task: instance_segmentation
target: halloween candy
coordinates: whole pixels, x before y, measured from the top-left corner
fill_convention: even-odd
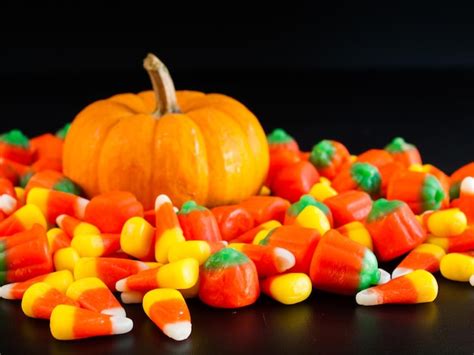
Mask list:
[[[460,209],[465,215],[467,219],[468,224],[474,224],[474,177],[467,177],[462,180],[460,187],[460,197],[452,201],[451,207],[456,207]]]
[[[53,261],[55,270],[68,270],[73,272],[76,265],[81,258],[77,250],[71,247],[67,247],[56,250],[53,255]]]
[[[444,256],[441,260],[440,265],[440,269],[442,276],[450,280],[455,281],[465,282],[469,281],[474,273],[474,258],[472,254],[456,253],[449,253]]]
[[[409,253],[394,270],[392,273],[392,279],[409,273],[415,270],[421,269],[428,271],[432,273],[439,271],[440,263],[441,259],[445,256],[445,251],[440,247],[436,245],[430,244],[425,243],[418,246]]]
[[[44,216],[40,209],[36,205],[27,204],[14,212],[14,213],[5,219],[0,222],[0,236],[9,236],[19,232],[26,231],[30,229],[36,224],[46,228],[46,221]]]
[[[101,336],[114,335],[127,333],[131,331],[133,327],[133,321],[127,318],[107,315],[69,305],[60,305],[54,308],[51,314],[50,323],[50,327],[51,333],[56,340],[73,340]]]
[[[63,139],[60,138],[50,133],[46,133],[33,138],[29,141],[33,155],[35,160],[44,159],[52,159],[62,161],[62,153]]]
[[[347,295],[355,294],[356,292],[367,288],[380,282],[381,275],[375,255],[367,248],[358,243],[352,241],[335,230],[331,230],[322,237],[317,246],[311,261],[310,272],[310,276],[314,287],[329,292]]]
[[[253,217],[256,225],[258,225],[272,220],[276,220],[283,223],[286,210],[291,205],[288,201],[282,198],[275,196],[253,196],[245,200],[240,203],[240,206],[247,210]]]
[[[463,166],[454,172],[450,177],[450,198],[453,199],[458,198],[460,193],[460,189],[461,183],[466,177],[474,177],[474,161]]]
[[[45,282],[38,282],[28,288],[24,293],[21,304],[22,309],[25,315],[32,318],[50,319],[53,309],[59,305],[76,305],[76,303],[62,292]]]
[[[315,167],[309,161],[301,161],[284,167],[279,171],[276,174],[270,186],[271,191],[276,195],[295,203],[300,197],[301,195],[309,193],[312,186],[319,181],[319,174]]]
[[[147,292],[143,299],[143,308],[148,317],[162,330],[164,334],[173,339],[179,341],[187,339],[191,333],[191,319],[189,311],[185,301],[183,297],[179,291],[172,289],[161,288]]]
[[[270,220],[259,225],[244,233],[238,237],[232,240],[231,242],[236,243],[251,243],[254,239],[257,234],[262,231],[268,231],[281,226],[280,222],[276,220]]]
[[[337,175],[332,182],[331,186],[339,193],[352,190],[358,190],[363,191],[374,197],[379,196],[381,191],[381,176],[379,171],[373,164],[357,162],[343,168]]]
[[[39,282],[44,282],[48,284],[61,292],[65,293],[70,284],[73,282],[73,276],[71,272],[67,270],[62,270],[38,276],[22,282],[18,282],[4,285],[5,286],[0,287],[0,297],[6,299],[22,299],[25,292],[30,286]]]
[[[227,242],[223,241],[215,242],[210,242],[202,240],[191,240],[173,244],[170,247],[168,253],[168,258],[169,262],[173,262],[187,258],[193,258],[197,260],[200,266],[208,259],[208,257],[212,254],[227,246]]]
[[[220,240],[219,232],[214,217],[208,209],[206,212],[196,212],[188,211],[187,217],[182,219],[187,223],[181,221],[178,217],[168,196],[164,195],[160,195],[156,198],[155,205],[156,222],[155,241],[155,247],[154,249],[156,262],[164,263],[168,262],[168,253],[169,249],[173,244],[185,241],[185,239],[198,239],[205,238]],[[186,202],[183,206],[183,210],[186,206]],[[200,225],[201,222],[205,225]]]
[[[120,237],[120,245],[122,250],[126,253],[138,259],[145,261],[150,261],[155,260],[155,228],[142,217],[133,217],[127,220],[123,226]]]
[[[23,134],[20,130],[14,129],[0,136],[0,157],[8,159],[18,163],[29,165],[32,160],[32,152],[28,138]]]
[[[58,228],[52,228],[48,230],[47,235],[50,252],[54,254],[56,251],[60,249],[69,247],[71,242],[71,239],[62,229]]]
[[[20,206],[17,199],[17,195],[13,185],[10,180],[0,177],[0,211],[6,216],[11,214]]]
[[[280,275],[271,276],[261,281],[261,289],[263,293],[281,303],[288,305],[295,304],[304,301],[310,296],[312,289],[311,279],[305,273],[288,273]]]
[[[395,200],[389,201],[385,199],[380,199],[374,202],[372,209],[366,220],[366,226],[372,238],[375,253],[381,262],[391,260],[409,251],[423,242],[426,238],[426,234],[422,226],[406,203]]]
[[[104,283],[99,279],[95,277],[90,277],[88,278],[84,278],[73,282],[68,288],[66,294],[68,297],[77,302],[80,307],[111,316],[123,317],[127,316],[124,309]]]
[[[242,243],[231,243],[228,247],[239,251],[245,254],[249,259],[253,261],[256,267],[259,277],[264,277],[279,274],[292,268],[295,264],[295,256],[289,251],[283,248],[278,247],[258,245]]]
[[[333,224],[331,210],[323,203],[316,200],[310,195],[303,195],[298,202],[294,203],[288,209],[285,216],[285,224],[296,224],[304,227],[316,229],[321,235],[331,228],[332,222]]]
[[[255,223],[251,213],[240,205],[231,205],[225,206],[216,207],[211,210],[215,217],[223,240],[229,241],[238,237],[253,228]]]
[[[456,236],[448,237],[429,237],[428,243],[437,245],[444,249],[447,253],[460,252],[465,252],[469,251],[474,250],[474,227],[467,227],[464,232]]]
[[[360,191],[347,191],[329,198],[324,201],[325,205],[328,206],[331,211],[333,218],[335,227],[341,226],[350,222],[357,221],[364,221],[372,209],[372,201],[370,197],[367,193]]]
[[[395,137],[384,149],[390,153],[395,160],[403,164],[407,168],[413,164],[421,164],[421,158],[418,150],[413,144],[406,143],[404,139],[400,137]]]
[[[32,188],[37,187],[60,191],[77,195],[81,195],[81,190],[76,184],[66,177],[61,173],[53,170],[43,170],[32,175],[29,179],[25,187],[25,194],[27,195]]]
[[[312,148],[311,154],[309,160],[317,169],[322,176],[332,179],[337,175],[342,167],[349,159],[349,153],[346,147],[342,144],[333,140],[322,140]]]
[[[116,252],[120,249],[120,234],[99,233],[97,234],[81,234],[77,235],[72,239],[71,243],[71,247],[75,249],[81,257],[95,257],[108,256]]]
[[[299,148],[298,144],[293,137],[288,134],[284,129],[278,128],[272,131],[267,137],[270,153],[271,154],[277,151],[282,150],[287,150],[297,152],[299,152]]]
[[[433,236],[440,237],[450,237],[458,235],[464,232],[467,226],[467,220],[466,216],[460,209],[456,208],[451,208],[440,211],[436,211],[428,214],[424,216],[424,220],[428,230]]]
[[[183,231],[186,240],[203,240],[215,242],[222,240],[218,225],[215,217],[210,210],[202,206],[197,205],[195,201],[188,201],[183,204],[181,209],[178,213],[179,223]]]
[[[120,233],[123,225],[129,218],[136,216],[143,217],[143,206],[132,193],[123,191],[110,191],[112,192],[103,193],[92,198],[89,204],[86,206],[83,219],[87,222],[97,226],[102,233]]]
[[[328,198],[332,197],[336,195],[337,195],[337,191],[332,188],[329,184],[319,182],[315,184],[314,184],[310,190],[309,195],[313,196],[316,200],[322,202]]]
[[[62,230],[71,238],[72,238],[78,235],[88,235],[101,234],[98,228],[90,223],[84,222],[76,218],[69,216],[65,214],[61,214],[56,219],[56,223],[59,227]]]
[[[369,306],[392,303],[399,304],[407,304],[433,302],[436,298],[438,293],[438,285],[436,280],[432,274],[425,270],[417,270],[403,276],[395,278],[385,284],[373,287],[359,292],[356,296],[356,302],[360,305]]]
[[[89,203],[89,200],[80,197],[73,194],[36,187],[30,190],[27,196],[26,203],[29,204],[36,205],[46,218],[47,222],[51,224],[55,224],[57,216],[64,214],[83,220],[86,207]]]
[[[159,267],[146,270],[122,279],[116,282],[115,289],[120,292],[127,291],[136,291],[145,292],[157,288],[163,288],[186,289],[195,285],[198,279],[199,273],[199,264],[197,260],[193,258],[185,258]]]
[[[337,229],[339,233],[360,244],[366,247],[371,250],[373,250],[372,238],[364,224],[358,221],[356,221],[345,224]]]
[[[256,268],[253,262],[244,254],[232,248],[224,248],[211,256],[203,266],[200,277],[199,298],[208,305],[220,308],[237,308],[246,306],[254,303],[258,298],[260,291],[258,277]]]

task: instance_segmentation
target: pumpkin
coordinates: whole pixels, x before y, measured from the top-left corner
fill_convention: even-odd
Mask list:
[[[151,209],[157,194],[167,194],[175,204],[180,207],[186,200],[194,200],[199,204],[211,207],[219,205],[236,203],[258,192],[266,176],[269,162],[268,146],[264,132],[256,117],[242,104],[230,97],[220,94],[206,94],[194,91],[175,91],[172,79],[164,64],[155,55],[149,54],[144,61],[144,67],[148,71],[154,90],[136,94],[126,93],[92,103],[81,111],[74,120],[65,140],[63,158],[64,174],[80,185],[87,196],[91,197],[100,193],[117,190],[129,191],[136,195],[146,209]]]

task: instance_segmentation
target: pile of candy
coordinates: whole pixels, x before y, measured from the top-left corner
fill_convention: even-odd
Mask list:
[[[351,155],[343,144],[330,140],[322,140],[308,153],[301,151],[294,139],[282,130],[276,130],[268,136],[271,160],[270,172],[261,193],[237,204],[209,209],[189,200],[178,210],[166,195],[157,196],[154,210],[146,211],[133,194],[123,191],[108,192],[89,199],[82,197],[80,188],[61,174],[61,148],[67,127],[56,135],[46,134],[29,140],[17,129],[0,136],[0,283],[0,298],[20,300],[26,316],[50,320],[51,333],[56,339],[67,340],[129,332],[134,325],[113,293],[119,292],[122,303],[142,303],[145,314],[168,336],[177,340],[187,339],[191,332],[191,318],[185,299],[196,297],[209,306],[221,308],[237,308],[253,304],[262,293],[288,306],[306,300],[314,289],[337,294],[354,296],[359,305],[432,302],[437,297],[438,285],[432,274],[440,271],[447,279],[474,283],[474,162],[462,167],[449,177],[431,164],[422,165],[417,148],[398,137],[383,149],[372,149],[357,156]],[[379,263],[405,256],[391,274],[379,268]]]

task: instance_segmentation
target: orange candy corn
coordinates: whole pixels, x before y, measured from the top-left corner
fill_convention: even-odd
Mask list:
[[[38,276],[33,278],[26,281],[8,284],[0,287],[0,298],[9,299],[22,299],[23,296],[26,290],[32,285],[40,282],[44,282],[48,284],[61,292],[65,293],[70,284],[73,282],[73,277],[72,273],[68,270],[62,270]]]
[[[425,270],[417,270],[403,276],[393,279],[387,283],[360,291],[356,296],[356,302],[360,305],[369,306],[392,303],[399,304],[408,304],[432,302],[437,297],[438,291],[438,285],[436,280],[432,274]]]
[[[33,318],[50,319],[53,309],[59,305],[69,305],[73,306],[77,304],[62,292],[45,282],[39,282],[29,287],[23,295],[21,306],[24,313],[26,315]]]
[[[283,248],[277,247],[240,243],[232,243],[227,247],[235,249],[243,253],[253,261],[256,267],[259,277],[264,277],[279,274],[292,268],[295,264],[295,256],[289,251]]]
[[[474,227],[470,226],[471,227],[466,228],[464,232],[456,236],[450,237],[429,237],[428,243],[437,245],[444,249],[446,253],[461,252],[466,252],[474,250]]]
[[[454,172],[450,177],[450,195],[451,199],[455,199],[455,198],[459,197],[461,182],[467,177],[474,177],[474,161],[463,166]]]
[[[442,248],[436,245],[430,244],[424,244],[420,245],[411,251],[394,270],[392,273],[392,278],[402,276],[416,270],[420,269],[428,271],[432,273],[439,271],[440,266],[440,262],[443,257],[446,253]]]
[[[96,277],[102,280],[110,290],[115,290],[115,285],[117,281],[139,272],[151,268],[148,264],[140,261],[118,258],[111,258],[101,257],[97,258],[90,257],[86,258],[81,258],[76,264],[74,268],[74,276],[76,280],[88,277]]]
[[[325,199],[324,203],[328,206],[332,214],[335,227],[341,226],[350,222],[357,221],[362,221],[367,217],[371,210],[372,206],[372,201],[370,197],[367,193],[360,191],[346,191],[335,196]]]
[[[286,200],[282,198],[274,196],[253,196],[241,202],[239,205],[248,211],[253,217],[256,225],[264,223],[271,220],[276,220],[283,224],[286,210],[290,207],[290,203]]]
[[[101,232],[106,233],[120,233],[123,225],[130,218],[136,216],[143,217],[143,206],[132,193],[123,191],[113,191],[111,192],[103,193],[92,198],[89,205],[86,206],[84,220],[98,227]]]
[[[59,215],[66,214],[79,219],[83,219],[84,217],[86,207],[90,201],[73,194],[36,187],[29,191],[28,195],[26,200],[27,204],[37,205],[45,216],[48,223],[52,224],[56,223],[56,219]]]
[[[7,218],[0,222],[0,236],[8,236],[24,231],[31,229],[33,225],[38,224],[45,228],[47,223],[43,214],[39,208],[35,205],[27,204],[14,212],[14,213]]]
[[[143,299],[143,308],[148,317],[162,330],[164,334],[173,339],[179,341],[187,339],[191,333],[191,320],[189,310],[183,297],[179,291],[172,289],[161,288],[147,292]]]
[[[168,252],[170,247],[177,243],[185,241],[185,238],[183,234],[178,217],[168,196],[162,194],[157,197],[155,201],[156,226],[155,235],[155,260],[161,263],[168,263]],[[192,235],[197,230],[193,230]]]
[[[100,336],[104,336],[122,334],[130,332],[133,327],[133,323],[131,319],[113,316],[111,317],[103,314],[80,308],[68,305],[59,305],[52,311],[50,322],[50,329],[54,338],[58,340],[73,340]]]
[[[98,228],[90,223],[84,222],[74,217],[65,214],[61,214],[56,219],[56,224],[71,238],[77,235],[81,235],[88,234],[86,235],[95,234],[101,234]]]
[[[259,232],[266,230],[268,231],[277,227],[279,227],[282,225],[279,221],[275,220],[272,220],[265,222],[255,227],[244,233],[238,237],[230,241],[233,243],[251,243]]]
[[[216,218],[212,212],[203,206],[198,205],[195,201],[190,200],[184,203],[178,213],[179,222],[186,240],[204,240],[212,242],[216,242],[222,240]]]
[[[126,315],[124,308],[120,304],[109,289],[107,287],[99,278],[93,277],[89,277],[78,280],[72,283],[67,290],[66,295],[78,303],[83,308],[100,313],[112,316],[125,317]]]
[[[58,191],[80,195],[81,190],[76,184],[66,177],[60,172],[53,170],[46,169],[33,174],[29,179],[25,187],[25,194],[27,195],[32,188],[37,187],[45,188]]]
[[[7,178],[0,177],[0,211],[4,213],[5,215],[9,215],[13,213],[17,209],[18,205],[19,205],[14,187],[10,180],[6,179]]]
[[[54,254],[56,251],[60,249],[69,247],[71,242],[71,238],[62,230],[59,228],[52,228],[48,230],[47,235],[50,252]]]

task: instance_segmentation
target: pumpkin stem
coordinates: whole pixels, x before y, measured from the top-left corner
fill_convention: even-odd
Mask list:
[[[156,98],[156,108],[153,115],[158,118],[169,113],[179,113],[180,111],[177,101],[176,94],[173,82],[168,70],[164,64],[153,54],[149,53],[145,59],[143,64],[150,77]]]

